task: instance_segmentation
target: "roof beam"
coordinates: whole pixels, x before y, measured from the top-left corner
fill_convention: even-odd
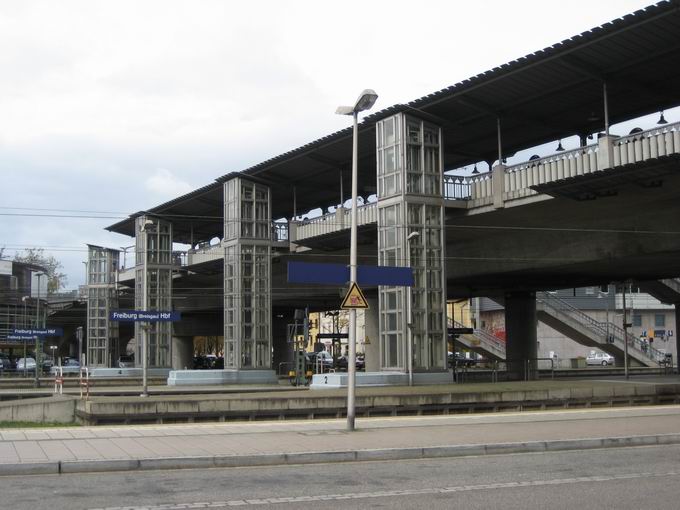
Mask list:
[[[321,155],[317,153],[307,153],[305,156],[309,159],[340,169],[343,167],[347,167],[348,165],[337,160],[336,159]]]
[[[601,70],[594,66],[573,55],[568,54],[561,57],[558,61],[563,65],[586,76],[598,81],[605,81],[605,73]]]

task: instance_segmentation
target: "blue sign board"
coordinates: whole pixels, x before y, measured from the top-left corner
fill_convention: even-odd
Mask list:
[[[10,336],[17,337],[18,338],[12,338],[10,339],[28,338],[32,338],[36,336],[63,336],[63,328],[14,328],[12,335],[8,335],[8,340]]]
[[[344,264],[312,263],[289,261],[288,266],[288,283],[330,284],[345,285],[350,281],[350,267]],[[357,283],[362,286],[375,286],[379,285],[396,286],[413,286],[414,282],[412,267],[372,266],[358,265],[357,270]]]
[[[9,334],[6,338],[7,341],[18,341],[31,340],[35,338],[34,336],[24,335],[19,335]]]
[[[110,312],[109,319],[113,321],[134,322],[173,322],[181,320],[181,313],[174,311],[157,311],[151,310],[147,311],[139,310],[115,310]]]

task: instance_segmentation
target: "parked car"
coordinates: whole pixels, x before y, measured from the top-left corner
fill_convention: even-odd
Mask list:
[[[586,365],[599,365],[603,366],[614,365],[614,357],[607,353],[601,352],[591,352],[586,359]]]
[[[5,371],[12,371],[16,369],[16,359],[11,357],[4,353],[0,353],[0,370]]]
[[[475,366],[476,360],[471,358],[467,358],[463,353],[457,352],[452,352],[448,351],[448,363],[449,367],[457,366],[459,367],[463,366],[468,367]]]
[[[117,363],[118,368],[133,368],[135,367],[135,363],[134,356],[132,355],[121,355],[118,360]]]
[[[348,356],[343,355],[337,359],[336,368],[339,370],[347,371],[348,367]],[[365,369],[365,361],[363,355],[357,355],[355,360],[355,364],[356,370],[361,370]]]
[[[673,367],[673,354],[668,352],[664,349],[659,349],[656,353],[656,359],[657,363],[661,366],[668,366]]]
[[[36,362],[34,358],[22,358],[24,357],[18,359],[16,366],[16,370],[19,371],[27,370],[28,371],[34,371],[36,368]]]
[[[332,356],[329,352],[325,351],[309,353],[306,354],[307,362],[315,371],[319,370],[326,371],[334,367],[334,360]]]
[[[41,365],[43,373],[49,373],[54,365],[54,360],[51,358],[47,358],[47,357],[42,360],[42,361]]]
[[[73,358],[66,358],[62,361],[61,370],[63,374],[78,374],[80,371],[80,364],[77,359]],[[59,367],[54,365],[51,369],[51,373],[54,374],[58,373]]]

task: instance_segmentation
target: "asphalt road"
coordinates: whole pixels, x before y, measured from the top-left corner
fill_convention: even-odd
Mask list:
[[[680,478],[680,446],[663,446],[565,452],[507,455],[430,460],[325,464],[297,466],[141,472],[102,474],[3,477],[0,481],[0,507],[16,510],[69,510],[107,508],[142,510],[162,506],[163,510],[190,508],[229,508],[233,506],[292,509],[356,509],[360,508],[411,509],[416,508],[439,509],[463,508],[468,509],[597,509],[601,508],[632,509],[677,509]],[[337,438],[319,436],[313,439],[321,442]]]

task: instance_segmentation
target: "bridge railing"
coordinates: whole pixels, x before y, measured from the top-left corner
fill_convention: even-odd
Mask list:
[[[621,137],[614,140],[613,153],[613,162],[614,166],[619,166],[638,162],[668,155],[680,153],[680,122],[677,123],[667,124]]]
[[[553,154],[542,158],[538,158],[507,167],[505,171],[504,193],[506,200],[536,194],[530,187],[565,178],[591,173],[598,170],[598,161],[597,157],[598,147],[597,143],[586,146]]]
[[[471,191],[473,179],[474,177],[467,176],[445,175],[443,177],[443,194],[445,199],[450,200],[469,200],[471,197]]]
[[[289,225],[287,221],[273,221],[272,224],[272,241],[276,242],[289,241]]]
[[[290,240],[294,242],[298,240],[328,234],[346,229],[350,227],[351,219],[351,209],[347,208],[342,208],[330,213],[317,217],[297,222],[295,222],[295,238]],[[371,202],[357,207],[357,224],[359,226],[377,222],[377,213],[378,211],[377,202]]]

